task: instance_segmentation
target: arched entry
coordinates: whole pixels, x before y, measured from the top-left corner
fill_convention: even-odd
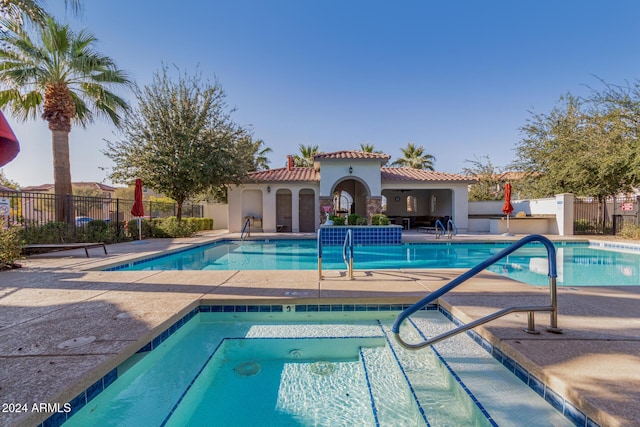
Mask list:
[[[263,215],[263,199],[261,190],[245,190],[242,194],[242,223],[244,226],[245,218],[249,217],[256,219],[258,218],[262,219]]]
[[[298,213],[299,217],[299,232],[314,232],[316,224],[315,221],[315,192],[311,189],[302,189],[299,193],[299,209]]]
[[[277,231],[288,232],[292,232],[292,194],[290,190],[286,189],[278,189],[276,195],[276,223]]]
[[[334,209],[341,212],[335,212],[342,214],[357,214],[363,217],[367,217],[367,199],[370,195],[369,189],[367,185],[356,179],[352,178],[348,178],[340,181],[335,185],[333,194],[334,196]]]

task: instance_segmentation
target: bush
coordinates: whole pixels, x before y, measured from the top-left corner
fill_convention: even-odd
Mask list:
[[[165,219],[154,228],[154,237],[156,233],[156,230],[166,236],[174,238],[181,237],[189,237],[197,231],[196,226],[194,222],[186,221],[179,221],[174,217],[170,217]]]
[[[579,219],[574,221],[574,231],[577,233],[589,234],[590,233],[595,233],[596,229],[596,228],[591,221],[584,219]]]
[[[363,225],[368,225],[368,221],[367,218],[363,217],[360,217],[356,219],[356,225],[360,225],[365,226]]]
[[[618,234],[623,237],[631,239],[640,239],[640,225],[638,225],[631,223],[624,223],[622,227],[622,228]]]
[[[138,239],[139,235],[138,226],[138,219],[133,219],[128,221],[127,226],[128,232],[132,239]],[[148,238],[153,236],[151,223],[147,219],[142,219],[141,221],[142,239]]]
[[[183,218],[183,221],[193,225],[195,227],[195,231],[212,230],[213,230],[213,219],[211,218]]]
[[[350,214],[349,216],[348,214],[347,223],[350,225],[358,225],[358,221],[362,218],[360,215],[356,214]]]
[[[22,248],[20,234],[20,229],[16,227],[2,227],[0,230],[0,269],[4,269],[20,267],[20,265],[14,262],[22,257],[21,254]]]
[[[76,242],[76,237],[72,226],[64,222],[50,222],[41,226],[39,225],[32,225],[26,224],[24,228],[20,230],[20,238],[27,244],[45,244],[68,243]]]
[[[376,214],[372,216],[371,223],[373,225],[387,225],[389,224],[389,220],[387,216],[383,214]]]
[[[344,217],[332,215],[332,216],[328,217],[334,222],[334,225],[339,226],[344,226],[345,224],[345,219]]]

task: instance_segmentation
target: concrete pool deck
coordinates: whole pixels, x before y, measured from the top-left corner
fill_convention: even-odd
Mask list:
[[[238,235],[213,233],[189,239],[164,239],[108,245],[108,256],[99,249],[91,249],[87,259],[82,249],[32,256],[21,262],[24,268],[0,272],[0,405],[27,404],[27,412],[16,412],[15,406],[0,408],[0,426],[31,426],[43,422],[50,414],[34,411],[33,404],[66,403],[132,355],[155,336],[202,302],[207,304],[280,303],[290,304],[328,303],[340,301],[370,303],[393,302],[413,303],[446,283],[464,270],[408,270],[358,271],[356,265],[355,280],[347,280],[344,271],[325,271],[324,280],[319,281],[317,271],[98,271],[105,266]],[[536,326],[543,331],[539,336],[521,332],[527,322],[526,313],[513,314],[475,329],[480,334],[602,426],[640,426],[640,286],[606,287],[558,288],[559,311],[558,322],[564,333],[559,335],[543,332],[550,322],[547,313],[536,313]],[[485,271],[439,300],[455,316],[466,322],[509,306],[548,304],[548,290],[522,284]],[[474,240],[516,240],[522,236],[467,235],[454,237],[453,241]],[[436,241],[433,235],[405,233],[406,241]],[[92,342],[81,346],[85,337],[96,337]],[[254,238],[277,236],[255,233]]]

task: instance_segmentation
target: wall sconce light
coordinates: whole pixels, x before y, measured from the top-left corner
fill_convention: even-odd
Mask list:
[[[269,186],[267,186],[267,193],[270,193],[271,191],[271,187]]]
[[[353,170],[352,166],[350,166],[349,169],[349,174],[352,174]]]

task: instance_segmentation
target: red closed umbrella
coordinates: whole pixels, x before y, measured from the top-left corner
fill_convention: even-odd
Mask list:
[[[5,165],[11,161],[16,157],[20,150],[18,141],[2,112],[0,110],[0,167]]]
[[[503,213],[507,216],[507,231],[506,235],[509,235],[509,216],[513,211],[514,209],[511,203],[511,184],[507,182],[504,186],[504,197],[505,201],[502,209]]]
[[[141,220],[140,218],[144,216],[142,179],[136,179],[135,183],[134,200],[135,198],[134,204],[131,210],[131,214],[136,217],[138,217],[138,222],[139,240],[141,240]]]

